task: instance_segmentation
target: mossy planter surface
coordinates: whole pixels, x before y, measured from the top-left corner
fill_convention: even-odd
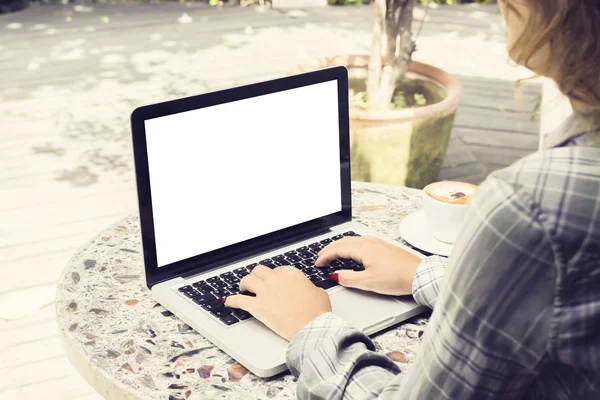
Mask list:
[[[421,188],[437,180],[446,152],[459,99],[462,93],[462,85],[457,79],[445,72],[429,65],[413,61],[407,78],[426,80],[438,85],[446,94],[442,101],[421,107],[386,111],[367,110],[354,107],[350,109],[352,180]],[[342,64],[348,68],[350,81],[367,78],[368,56],[337,56],[312,60],[298,65],[293,72],[299,73]]]

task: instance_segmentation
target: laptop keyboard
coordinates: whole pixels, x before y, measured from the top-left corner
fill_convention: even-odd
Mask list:
[[[325,267],[319,268],[314,266],[319,251],[328,244],[347,236],[361,236],[350,231],[341,235],[337,235],[260,261],[219,275],[178,288],[179,292],[226,325],[231,325],[252,318],[251,314],[243,310],[225,307],[221,298],[240,293],[246,295],[255,296],[252,292],[239,292],[239,283],[242,278],[247,275],[259,264],[273,269],[279,266],[290,265],[301,271],[316,286],[327,290],[339,284],[331,279],[332,273],[341,269],[359,271],[364,270],[363,266],[349,259],[337,259],[332,261]]]

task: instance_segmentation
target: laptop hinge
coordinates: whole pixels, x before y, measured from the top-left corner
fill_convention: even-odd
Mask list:
[[[236,262],[256,255],[256,249],[225,258],[213,263],[200,266],[193,270],[180,275],[179,276],[185,279],[198,274],[206,272],[218,267]],[[311,230],[307,233],[294,236],[274,243],[270,245],[265,245],[261,246],[261,252],[266,252],[298,242],[322,235],[330,232],[330,227],[317,230]]]

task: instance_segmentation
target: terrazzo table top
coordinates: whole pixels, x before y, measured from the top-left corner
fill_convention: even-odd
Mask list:
[[[64,349],[68,358],[82,376],[103,396],[110,399],[241,399],[296,398],[295,378],[288,372],[266,379],[257,377],[150,298],[150,293],[145,284],[138,217],[134,215],[124,219],[101,233],[77,252],[64,270],[57,288],[56,313]],[[399,240],[398,225],[403,218],[421,207],[420,190],[382,185],[353,182],[352,196],[354,218],[360,222]],[[374,336],[373,340],[378,350],[386,354],[397,363],[404,373],[415,358],[428,318],[428,313],[413,318]]]

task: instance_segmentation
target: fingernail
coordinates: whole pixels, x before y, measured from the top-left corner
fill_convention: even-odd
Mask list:
[[[332,280],[339,283],[339,279],[338,272],[334,272],[331,277]]]
[[[222,298],[223,304],[225,304],[227,299],[227,297],[223,297],[225,298]]]

